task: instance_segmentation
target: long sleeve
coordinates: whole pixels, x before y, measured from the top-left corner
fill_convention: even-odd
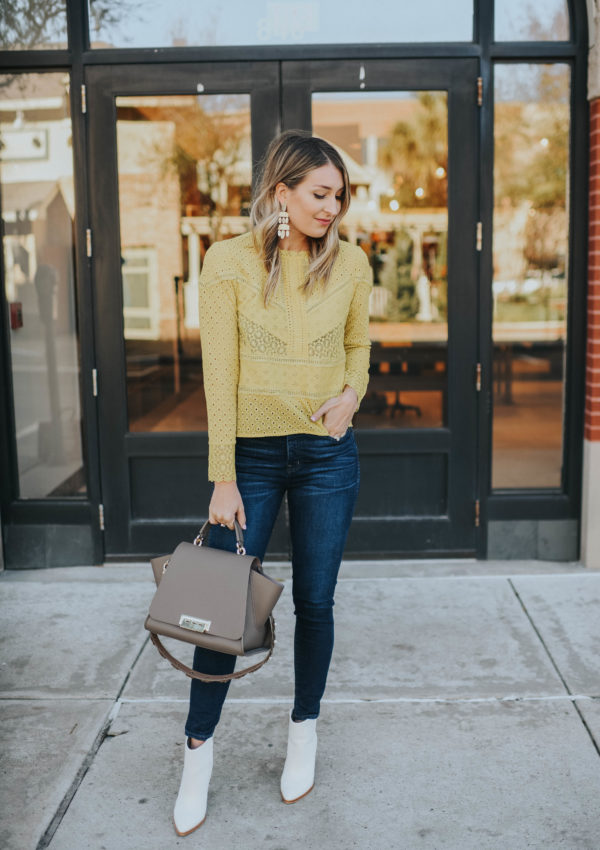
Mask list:
[[[355,411],[359,409],[360,403],[366,392],[369,378],[369,365],[371,344],[369,333],[369,297],[373,284],[372,271],[365,253],[359,249],[362,256],[357,264],[358,268],[354,291],[345,327],[344,344],[346,355],[344,382],[356,390],[358,399]]]
[[[239,374],[239,350],[236,289],[236,281],[223,279],[217,276],[213,245],[206,254],[199,281],[199,311],[204,387],[207,407],[209,448],[208,477],[210,481],[236,481],[235,454],[237,415],[237,397]]]

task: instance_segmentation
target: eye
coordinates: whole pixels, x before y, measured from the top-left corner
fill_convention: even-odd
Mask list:
[[[314,193],[314,197],[318,199],[324,199],[325,197],[325,195],[321,195]]]

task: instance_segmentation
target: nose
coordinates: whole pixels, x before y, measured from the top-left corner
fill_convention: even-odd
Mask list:
[[[339,207],[338,206],[338,202],[335,198],[327,200],[324,209],[331,217],[335,217],[337,215]]]

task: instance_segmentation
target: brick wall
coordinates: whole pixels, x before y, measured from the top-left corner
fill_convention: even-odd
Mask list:
[[[600,442],[600,97],[590,101],[590,167],[588,285],[586,381],[585,426],[585,438],[590,441]]]

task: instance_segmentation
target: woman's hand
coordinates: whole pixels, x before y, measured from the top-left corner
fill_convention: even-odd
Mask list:
[[[209,506],[209,522],[212,524],[222,524],[233,530],[234,528],[234,519],[236,517],[242,529],[246,529],[246,517],[242,499],[235,481],[229,482],[215,482],[213,493]]]
[[[344,436],[349,425],[352,420],[358,400],[356,391],[348,385],[346,385],[341,395],[326,400],[311,417],[311,420],[316,421],[323,416],[323,424],[326,428],[332,437],[340,438]]]

